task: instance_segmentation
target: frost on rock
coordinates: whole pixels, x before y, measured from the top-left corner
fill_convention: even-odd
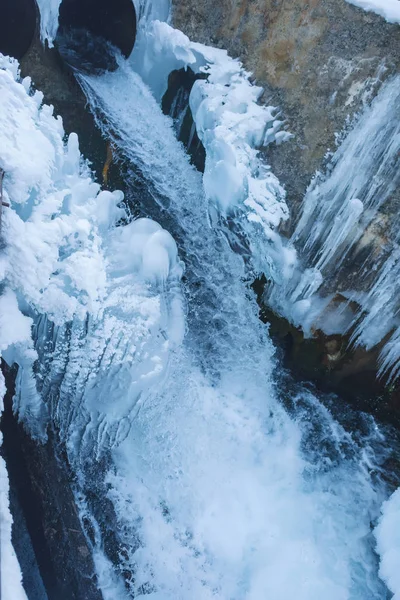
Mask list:
[[[375,530],[375,534],[377,541],[377,549],[381,559],[380,566],[380,575],[394,595],[393,600],[400,600],[400,574],[399,570],[400,558],[400,487],[392,495],[388,500],[383,503],[382,510],[382,515],[378,525]]]
[[[52,108],[42,104],[42,94],[31,92],[29,79],[19,82],[17,62],[0,57],[0,90],[3,106],[0,116],[0,167],[5,170],[4,194],[11,207],[3,215],[4,249],[0,256],[0,273],[3,289],[0,299],[2,323],[0,345],[5,361],[19,364],[14,408],[33,434],[40,438],[45,436],[46,415],[58,410],[54,394],[52,403],[44,402],[50,390],[69,389],[68,397],[57,413],[59,417],[63,412],[91,422],[95,431],[102,421],[102,436],[107,436],[107,425],[122,424],[146,389],[163,373],[170,349],[182,339],[184,332],[184,312],[180,289],[182,267],[173,238],[156,223],[146,218],[116,228],[115,223],[127,215],[119,205],[123,198],[122,192],[100,191],[79,151],[77,135],[71,134],[66,145],[61,119],[54,117]],[[121,388],[112,385],[114,370],[120,371]],[[84,389],[88,398],[84,409],[79,410]],[[103,392],[90,391],[101,379]],[[40,366],[32,369],[38,357]],[[33,345],[31,333],[32,324],[34,328]]]
[[[363,9],[366,11],[371,11],[381,16],[391,23],[400,23],[400,0],[347,0],[347,2]]]

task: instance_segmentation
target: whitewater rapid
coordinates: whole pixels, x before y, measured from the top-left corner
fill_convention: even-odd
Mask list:
[[[282,404],[282,394],[276,386],[274,350],[266,328],[260,323],[256,302],[249,287],[244,259],[232,250],[223,228],[211,228],[200,175],[191,167],[182,145],[177,142],[170,120],[163,113],[139,75],[125,62],[116,73],[80,79],[103,133],[111,138],[121,156],[135,165],[150,188],[155,205],[140,207],[152,217],[164,218],[178,243],[179,251],[186,265],[184,290],[187,304],[187,332],[183,344],[171,354],[167,376],[153,389],[133,421],[127,439],[112,451],[112,466],[108,474],[109,495],[115,507],[126,548],[123,565],[136,575],[129,585],[132,593],[161,599],[213,598],[258,599],[321,598],[336,600],[384,598],[386,592],[377,575],[377,562],[370,524],[378,515],[385,487],[371,479],[370,470],[375,459],[371,444],[382,435],[372,427],[360,445],[339,425],[313,395],[300,388],[288,394],[294,410],[290,418]]]
[[[5,196],[13,205],[6,217],[5,246],[0,265],[6,292],[0,297],[0,314],[12,314],[18,329],[2,331],[1,348],[8,363],[19,362],[14,408],[32,435],[44,440],[49,423],[56,429],[74,475],[75,499],[96,566],[99,585],[105,600],[136,598],[147,600],[320,600],[385,600],[388,592],[380,578],[373,529],[390,488],[385,482],[384,463],[390,456],[392,440],[370,417],[353,415],[337,398],[321,399],[283,373],[266,326],[259,320],[259,310],[251,285],[260,263],[270,261],[272,271],[279,247],[273,227],[286,213],[279,183],[266,166],[264,171],[250,142],[263,118],[263,139],[274,139],[280,124],[257,104],[258,92],[251,89],[237,61],[216,62],[209,102],[196,95],[192,100],[208,155],[207,188],[176,137],[172,120],[161,112],[159,97],[167,76],[161,77],[154,50],[148,71],[139,60],[121,61],[117,71],[96,77],[78,75],[89,105],[127,174],[125,205],[119,192],[100,191],[79,151],[77,136],[72,134],[64,145],[62,124],[32,91],[29,79],[19,83],[16,63],[3,58],[0,82],[10,110],[0,115],[2,142],[7,151]],[[161,37],[189,62],[211,52],[189,44],[186,37],[159,23],[148,34],[163,59]],[[228,219],[220,177],[213,186],[213,168],[226,170],[236,159],[242,172]],[[242,201],[247,175],[253,195]],[[256,255],[268,239],[274,252]],[[243,94],[240,104],[235,99],[236,91]],[[146,45],[140,33],[137,45]],[[18,110],[19,119],[10,118]]]

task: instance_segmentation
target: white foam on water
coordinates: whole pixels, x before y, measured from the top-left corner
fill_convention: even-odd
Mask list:
[[[154,387],[132,422],[129,436],[112,452],[113,466],[108,474],[109,496],[114,505],[127,550],[123,565],[136,573],[131,593],[142,594],[144,589],[163,599],[212,598],[309,598],[349,599],[384,598],[384,589],[376,575],[377,563],[370,540],[370,519],[375,518],[382,496],[369,480],[367,459],[351,438],[321,406],[315,397],[306,395],[311,411],[319,414],[337,455],[335,459],[325,456],[314,464],[302,445],[308,429],[308,420],[291,420],[278,402],[279,392],[274,386],[273,348],[263,325],[259,322],[257,307],[246,284],[244,260],[234,253],[220,231],[210,229],[200,175],[190,166],[183,148],[176,140],[170,119],[164,116],[143,80],[125,62],[117,72],[97,78],[83,77],[81,82],[104,133],[110,136],[124,157],[136,164],[153,190],[158,203],[168,211],[168,220],[176,223],[186,267],[188,310],[188,331],[183,343],[171,357],[167,379]]]
[[[386,443],[380,431],[373,428],[361,442],[344,430],[315,396],[298,386],[294,393],[278,387],[275,371],[277,363],[267,329],[260,321],[244,258],[231,249],[232,238],[218,217],[210,226],[209,207],[201,176],[190,164],[183,146],[177,142],[170,118],[164,116],[152,93],[128,62],[122,62],[119,70],[99,77],[81,76],[81,83],[101,127],[124,158],[140,170],[160,213],[165,215],[178,243],[156,222],[146,219],[115,228],[121,196],[98,191],[80,157],[75,136],[64,146],[62,128],[38,97],[29,96],[29,81],[22,85],[9,69],[5,86],[11,103],[19,107],[23,129],[37,136],[45,151],[44,156],[27,147],[10,146],[5,190],[13,205],[6,222],[9,231],[23,231],[25,243],[32,249],[29,265],[37,270],[41,288],[22,276],[22,262],[29,254],[18,254],[18,236],[8,236],[3,270],[5,282],[22,319],[34,317],[34,348],[25,330],[21,343],[7,342],[8,360],[19,360],[21,374],[16,407],[34,432],[37,421],[45,429],[47,416],[38,410],[43,407],[58,427],[79,482],[85,511],[85,490],[107,495],[116,513],[115,537],[122,545],[118,564],[111,564],[102,547],[101,527],[95,528],[94,557],[105,598],[130,596],[168,600],[211,599],[259,600],[267,596],[275,599],[384,600],[387,591],[380,580],[371,531],[386,489],[370,476],[375,464],[374,445]],[[39,170],[22,168],[30,159],[45,162]],[[283,407],[285,393],[294,407],[290,414]],[[242,214],[232,211],[231,217],[239,228]],[[21,268],[12,274],[11,252]],[[121,588],[121,571],[133,574]],[[181,283],[183,267],[178,255],[185,257],[185,284]],[[241,114],[231,103],[231,117]],[[33,377],[32,365],[36,357],[40,358]],[[238,139],[246,151],[244,131]],[[8,119],[6,127],[16,127],[16,123]]]

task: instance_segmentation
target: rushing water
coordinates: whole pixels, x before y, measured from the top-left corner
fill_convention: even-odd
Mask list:
[[[111,139],[120,156],[139,171],[150,191],[140,213],[155,218],[174,235],[185,264],[184,287],[187,329],[185,339],[169,353],[167,370],[146,393],[137,410],[124,413],[130,424],[116,445],[106,433],[107,422],[100,422],[96,448],[108,456],[96,478],[105,482],[116,517],[116,534],[124,547],[114,568],[101,554],[102,536],[83,494],[79,495],[82,512],[93,521],[100,579],[106,598],[141,597],[174,600],[218,598],[240,600],[287,599],[365,600],[386,598],[387,592],[377,575],[378,565],[371,529],[387,491],[379,470],[387,456],[385,436],[371,420],[362,418],[351,434],[312,393],[277,376],[279,368],[267,330],[260,321],[243,257],[233,250],[222,227],[210,228],[200,174],[190,165],[183,147],[176,140],[171,120],[165,116],[138,74],[125,62],[118,71],[98,77],[80,76],[81,84],[104,134]],[[66,425],[70,460],[81,473],[82,489],[88,486],[88,464],[79,457],[83,445],[75,443],[89,424],[74,412]],[[128,394],[114,369],[106,382],[110,394],[124,406]],[[131,573],[122,588],[117,573]],[[78,336],[92,335],[90,327],[80,331]],[[80,395],[89,403],[90,395]]]
[[[77,75],[99,126],[127,170],[127,202],[132,213],[146,218],[112,228],[108,224],[122,215],[117,195],[98,195],[80,162],[76,136],[71,136],[66,153],[49,117],[43,123],[59,143],[59,186],[71,179],[69,193],[60,192],[62,208],[53,208],[52,186],[42,205],[33,201],[19,212],[40,211],[37,220],[28,219],[46,240],[49,231],[56,241],[48,245],[56,255],[48,276],[54,288],[42,304],[33,302],[34,340],[39,361],[20,366],[15,406],[30,429],[45,430],[47,415],[55,426],[74,474],[76,501],[97,568],[98,581],[105,600],[136,598],[155,600],[320,600],[385,600],[389,593],[379,578],[373,531],[383,501],[397,481],[388,479],[386,466],[397,446],[390,432],[378,427],[370,416],[356,415],[335,397],[322,399],[282,371],[266,326],[259,320],[259,311],[251,286],[254,275],[249,245],[243,244],[240,213],[228,220],[216,216],[210,221],[201,174],[191,166],[184,147],[177,141],[174,126],[130,62],[121,60],[118,71],[97,76]],[[51,228],[53,215],[55,224],[70,233],[68,241],[58,237]],[[138,3],[149,11],[167,4]]]

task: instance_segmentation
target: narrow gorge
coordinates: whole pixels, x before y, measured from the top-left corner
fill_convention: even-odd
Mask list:
[[[3,0],[0,28],[0,395],[2,401],[0,476],[0,598],[7,600],[386,600],[400,596],[400,298],[399,196],[400,170],[400,0],[219,0],[79,0]]]

